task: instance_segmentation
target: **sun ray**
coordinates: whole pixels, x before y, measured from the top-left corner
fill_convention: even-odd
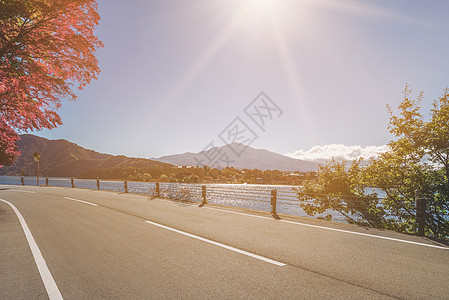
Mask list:
[[[286,21],[281,18],[294,7],[296,15],[299,5],[304,5],[300,18],[307,18],[305,11],[308,7],[312,6],[322,9],[338,10],[339,6],[327,0],[316,0],[316,4],[313,0],[243,0],[236,5],[234,15],[226,26],[225,25],[221,31],[196,58],[169,94],[152,113],[154,117],[161,116],[175,105],[181,99],[184,92],[202,75],[209,65],[216,57],[220,50],[224,48],[236,31],[246,26],[253,26],[262,33],[273,32],[276,47],[278,51],[282,67],[288,79],[288,82],[294,96],[296,105],[298,105],[298,113],[301,117],[303,127],[309,138],[313,140],[314,133],[313,126],[313,120],[310,119],[310,110],[307,101],[305,89],[302,85],[301,75],[296,66],[295,57],[291,50],[291,46],[282,26]],[[382,14],[369,6],[357,6],[352,0],[342,0],[340,9],[352,7],[351,13],[357,12],[364,14],[371,13],[377,15]]]
[[[296,67],[296,63],[290,47],[280,25],[279,21],[276,16],[272,14],[270,19],[271,19],[275,40],[282,66],[289,82],[288,83],[293,93],[294,98],[293,101],[299,107],[297,112],[302,126],[302,132],[311,143],[316,142],[315,140],[316,132],[314,128],[314,124],[312,120],[308,103],[308,98],[305,91],[299,71]]]
[[[217,53],[225,46],[239,25],[243,16],[241,11],[236,13],[229,23],[221,31],[196,58],[191,65],[191,67],[186,71],[184,75],[168,96],[161,103],[157,109],[152,112],[153,117],[163,116],[161,115],[174,106],[188,87],[202,74],[213,59],[216,58]]]

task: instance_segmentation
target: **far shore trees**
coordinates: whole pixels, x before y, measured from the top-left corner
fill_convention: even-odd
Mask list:
[[[241,170],[230,167],[221,170],[208,168],[191,166],[175,167],[169,165],[165,166],[154,165],[154,166],[143,166],[135,166],[91,169],[82,173],[79,177],[87,179],[114,179],[118,180],[125,179],[131,181],[156,181],[178,183],[232,183],[236,184],[249,183],[255,183],[258,178],[263,180],[262,184],[272,184],[299,185],[303,181],[314,177],[316,172],[284,172],[277,170],[267,170],[247,169]]]
[[[71,100],[77,99],[72,87],[83,88],[98,76],[100,71],[95,54],[96,50],[104,45],[94,34],[94,30],[98,23],[100,18],[97,12],[97,3],[93,0],[29,0],[25,1],[17,0],[0,0],[0,165],[11,165],[20,153],[17,149],[16,142],[19,138],[16,131],[40,130],[44,128],[53,129],[62,123],[60,117],[56,112],[64,98]]]
[[[370,161],[368,165],[362,165],[360,161],[355,161],[348,168],[345,164],[333,161],[319,168],[316,179],[304,181],[302,187],[297,189],[299,199],[305,201],[301,206],[309,215],[325,214],[327,209],[339,212],[351,223],[411,233],[417,233],[415,201],[416,197],[426,199],[427,206],[426,223],[426,235],[449,237],[449,90],[445,90],[439,99],[434,100],[429,121],[425,120],[421,111],[422,92],[416,99],[411,99],[411,91],[407,86],[404,92],[404,98],[398,108],[400,114],[396,115],[389,106],[390,117],[389,130],[397,138],[388,144],[389,151]],[[375,193],[371,186],[380,189],[382,193]],[[331,219],[331,215],[326,215],[322,218]]]

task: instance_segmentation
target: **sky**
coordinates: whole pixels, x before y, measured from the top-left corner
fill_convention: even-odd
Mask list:
[[[78,93],[78,101],[65,101],[59,112],[64,124],[56,129],[33,133],[49,139],[65,139],[98,152],[135,157],[153,158],[171,154],[200,151],[234,141],[246,142],[250,146],[305,159],[317,159],[331,155],[353,157],[362,154],[366,156],[383,149],[393,137],[388,131],[388,103],[395,109],[403,98],[403,91],[407,83],[414,92],[424,91],[423,111],[427,114],[433,101],[449,86],[449,1],[445,0],[140,0],[98,0],[98,10],[101,20],[96,32],[105,45],[97,54],[101,71],[98,79]]]

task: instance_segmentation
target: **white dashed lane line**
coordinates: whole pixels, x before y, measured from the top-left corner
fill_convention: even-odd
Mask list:
[[[146,221],[146,223],[178,233],[207,243],[229,250],[260,260],[274,265],[282,267],[286,265],[286,264],[277,261],[252,253],[227,245],[198,236],[176,229],[150,221]]]
[[[65,199],[73,201],[79,202],[90,205],[95,206],[99,206],[96,204],[85,201],[81,200],[68,197],[64,197]]]

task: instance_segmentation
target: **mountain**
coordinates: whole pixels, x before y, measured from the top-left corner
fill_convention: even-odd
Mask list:
[[[317,169],[316,163],[292,158],[262,149],[257,149],[237,143],[211,149],[205,152],[195,153],[188,153],[166,156],[156,159],[132,158],[121,155],[117,156],[95,152],[65,140],[51,140],[28,134],[19,136],[18,146],[21,154],[12,166],[0,168],[0,175],[35,175],[37,167],[33,157],[33,152],[39,152],[41,157],[40,163],[40,174],[44,176],[59,177],[78,177],[87,171],[95,169],[107,169],[133,167],[141,169],[154,167],[171,168],[173,164],[178,165],[199,165],[195,159],[206,161],[202,163],[214,168],[213,162],[208,164],[208,159],[212,157],[222,158],[221,163],[222,168],[228,165],[222,161],[226,157],[229,165],[239,169],[250,169],[292,171],[313,171]],[[236,150],[240,155],[234,154]]]
[[[22,171],[26,175],[36,175],[36,163],[33,159],[33,152],[39,152],[41,157],[40,163],[40,172],[43,176],[62,177],[77,177],[84,172],[92,169],[136,166],[143,167],[158,165],[163,166],[168,166],[168,164],[148,159],[138,158],[131,158],[124,156],[116,156],[100,153],[83,148],[71,142],[64,140],[51,140],[28,134],[20,135],[20,139],[17,144],[21,154],[12,166],[0,168],[0,175],[21,175]]]
[[[233,144],[212,148],[206,151],[202,151],[198,153],[187,152],[187,153],[171,155],[152,159],[158,161],[181,166],[198,165],[208,165],[212,168],[216,162],[222,168],[230,166],[240,169],[281,170],[282,171],[300,171],[304,172],[317,170],[318,163],[292,158],[263,149],[257,149],[238,143]]]

